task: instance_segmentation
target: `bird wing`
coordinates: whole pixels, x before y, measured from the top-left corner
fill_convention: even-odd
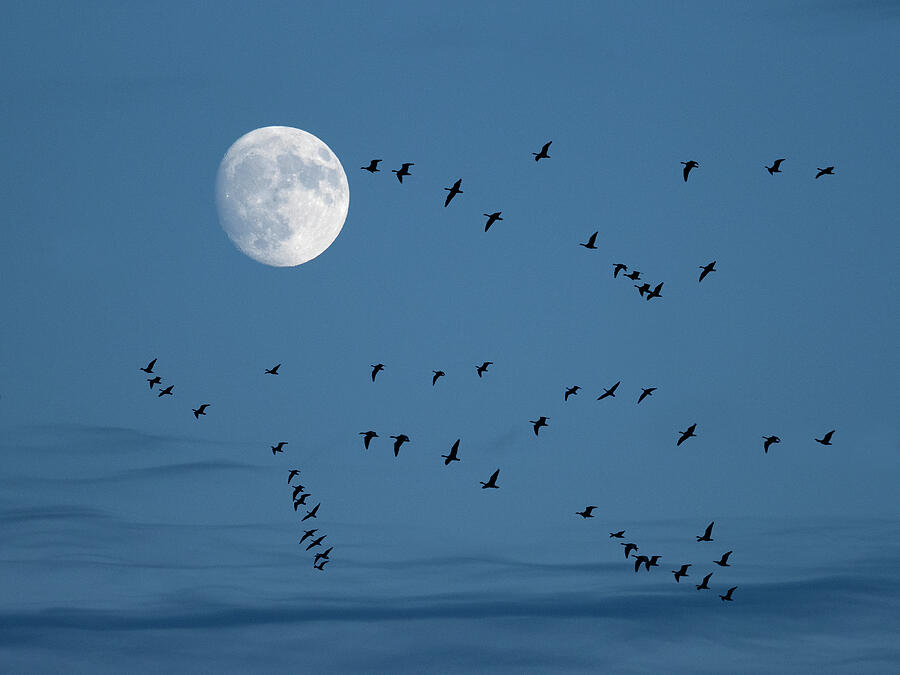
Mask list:
[[[550,141],[543,145],[541,152],[542,154],[546,154],[552,142],[553,141]]]
[[[490,484],[495,484],[497,479],[499,475],[499,469],[497,469],[491,476],[488,482]]]
[[[704,537],[709,537],[711,534],[714,525],[714,521],[707,526],[707,527],[704,534]]]
[[[690,165],[686,164],[683,170],[683,178],[686,183],[688,179],[688,175],[692,167]]]
[[[780,164],[784,161],[785,161],[785,158],[779,158],[781,159],[776,159],[774,163],[773,164],[773,169],[777,170],[780,168]]]

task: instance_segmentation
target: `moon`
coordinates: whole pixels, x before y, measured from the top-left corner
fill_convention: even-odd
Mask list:
[[[216,183],[216,202],[221,226],[238,249],[251,258],[266,265],[281,267],[297,266],[317,257],[331,245],[342,229],[349,207],[349,187],[345,172],[338,158],[326,144],[314,135],[294,127],[270,126],[253,130],[240,138],[228,149],[219,166]]]

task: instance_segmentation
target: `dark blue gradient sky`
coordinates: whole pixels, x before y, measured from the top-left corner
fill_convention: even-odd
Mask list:
[[[501,3],[282,6],[8,3],[0,30],[4,235],[0,253],[0,528],[0,657],[18,671],[272,670],[295,664],[332,672],[611,671],[896,671],[900,587],[893,571],[900,556],[898,341],[897,60],[900,8],[896,2],[599,4]],[[324,140],[344,163],[352,194],[345,230],[327,252],[297,269],[269,269],[239,254],[219,227],[213,198],[217,163],[238,136],[267,124],[297,126]],[[336,548],[325,574],[311,570],[285,479],[295,465],[321,508],[318,523]],[[624,528],[645,553],[662,553],[661,568],[636,576],[607,532]],[[664,284],[664,298],[647,303],[611,269],[619,261]],[[158,400],[137,368],[153,358],[175,397]],[[444,210],[442,189],[461,176],[465,192]],[[439,456],[459,437],[461,463],[445,468]],[[713,591],[698,594],[690,584],[714,567]],[[401,186],[388,171],[408,160],[416,166]],[[412,438],[395,460],[388,436],[400,432]],[[715,543],[698,545],[693,537],[715,519]],[[552,138],[551,159],[534,164],[530,153]],[[692,562],[691,576],[676,587],[669,570]],[[676,449],[677,432],[693,423],[699,435]],[[371,428],[381,435],[366,453],[357,432]],[[497,211],[505,218],[484,234],[482,213]],[[719,270],[698,285],[697,267],[712,260]],[[538,439],[527,422],[542,414],[551,420]],[[731,548],[733,567],[721,571],[710,562]],[[384,158],[380,175],[357,170],[374,157]],[[477,488],[499,466],[499,491]],[[617,398],[597,402],[596,395],[619,379]],[[599,506],[593,521],[573,515],[588,503]],[[685,185],[679,161],[701,164]],[[198,423],[190,411],[204,401],[213,405]],[[596,229],[598,251],[577,247]],[[563,390],[576,383],[584,390],[564,404]],[[836,174],[814,181],[816,167],[830,165]],[[833,447],[812,441],[835,427]],[[761,435],[783,439],[764,455]],[[714,597],[737,584],[734,604]],[[762,168],[786,156],[781,176]],[[484,359],[495,363],[481,380],[474,370]],[[368,364],[387,364],[373,385]],[[640,388],[659,389],[638,407]],[[267,448],[289,440],[284,457]],[[262,371],[282,361],[277,379]],[[448,374],[432,388],[433,368]]]

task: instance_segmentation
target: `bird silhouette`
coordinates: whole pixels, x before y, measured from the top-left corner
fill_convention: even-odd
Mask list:
[[[289,443],[287,442],[282,441],[277,444],[278,445],[271,446],[272,454],[274,455],[278,452],[282,452],[283,454],[283,447]]]
[[[639,570],[641,565],[649,563],[649,558],[643,554],[634,556],[634,567],[636,574]]]
[[[692,169],[700,166],[699,163],[693,160],[686,162],[680,162],[684,165],[683,174],[684,181],[687,182],[689,174]]]
[[[323,535],[317,538],[310,543],[306,548],[306,550],[310,550],[315,547],[323,545],[321,544],[328,535]]]
[[[149,384],[149,389],[153,389],[154,384],[161,384],[161,379],[158,375],[153,378],[147,378],[147,380]]]
[[[483,489],[490,488],[500,488],[496,483],[499,473],[500,469],[498,468],[490,477],[487,482],[479,481]]]
[[[644,282],[641,286],[635,284],[634,286],[638,291],[641,296],[644,296],[645,292],[649,292],[650,291],[650,287],[649,283]]]
[[[597,246],[595,244],[598,233],[598,231],[591,234],[587,242],[588,243],[581,243],[577,244],[588,249],[597,249]]]
[[[404,434],[401,434],[397,436],[389,436],[395,440],[393,447],[395,457],[397,457],[399,453],[400,448],[404,442],[409,442],[410,440],[408,436]]]
[[[140,370],[148,374],[153,374],[153,368],[157,362],[157,358],[152,359],[146,367],[139,368]]]
[[[165,395],[173,395],[173,385],[171,385],[166,388],[159,391],[158,396],[159,397],[161,397]]]
[[[206,415],[205,410],[211,405],[204,403],[197,409],[192,409],[193,415],[194,413],[195,418],[199,420],[199,416]]]
[[[657,390],[657,387],[650,387],[648,388],[642,388],[642,391],[637,402],[639,405],[646,397],[651,396],[654,391]]]
[[[820,168],[817,168],[817,175],[814,177],[817,179],[824,175],[834,175],[833,170],[834,172],[834,166],[830,166],[824,169]]]
[[[498,211],[490,214],[482,214],[488,218],[484,230],[486,233],[490,228],[492,224],[497,221],[501,221],[504,219],[500,216],[502,212]]]
[[[454,461],[460,461],[457,455],[460,442],[460,439],[457,439],[452,446],[449,454],[441,457],[445,459],[444,464],[447,465]]]
[[[657,284],[655,288],[648,292],[645,299],[648,301],[655,297],[661,297],[661,289],[664,282],[660,282],[662,283]]]
[[[696,540],[699,542],[703,541],[710,542],[714,540],[711,537],[712,530],[714,525],[714,520],[706,528],[702,536],[696,536]]]
[[[773,444],[780,443],[780,437],[773,435],[771,436],[766,436],[762,437],[764,440],[764,452],[767,454],[769,447]]]
[[[724,601],[733,601],[732,594],[738,587],[732,587],[723,595],[719,595],[720,599]]]
[[[645,562],[646,571],[650,571],[650,567],[654,566],[658,566],[658,560],[663,556],[659,555],[652,555],[649,560]]]
[[[550,417],[542,416],[537,420],[528,421],[533,425],[534,432],[536,436],[539,434],[539,428],[548,426],[547,421]]]
[[[619,385],[620,385],[621,381],[617,381],[612,387],[608,389],[604,389],[604,393],[599,396],[596,400],[601,400],[607,397],[615,397],[615,392]]]
[[[493,364],[493,362],[485,361],[481,365],[476,367],[476,371],[479,377],[482,377],[483,373],[487,372],[489,366]]]
[[[543,145],[541,151],[538,153],[531,153],[535,158],[535,162],[538,162],[540,159],[549,158],[548,150],[552,142],[553,141],[549,141]]]
[[[454,183],[452,187],[444,188],[444,190],[449,192],[445,200],[444,207],[447,207],[455,195],[464,193],[460,188],[461,184],[461,178]]]
[[[680,582],[680,578],[683,577],[688,576],[687,570],[692,564],[684,564],[676,571],[672,571],[675,577],[676,582]]]
[[[726,567],[730,566],[727,561],[729,557],[733,551],[729,551],[722,555],[721,559],[713,562],[718,565],[722,567]]]
[[[377,433],[371,430],[363,432],[359,432],[359,436],[360,435],[364,436],[364,442],[365,450],[369,448],[370,441],[374,438],[378,437]]]
[[[329,563],[331,561],[327,559],[321,561],[318,565],[314,564],[314,568],[317,570],[324,571],[324,569],[325,565]]]
[[[379,172],[378,163],[382,161],[381,159],[372,159],[368,166],[359,167],[362,169],[370,172],[371,173]]]
[[[289,471],[289,475],[287,481],[290,485],[290,483],[293,479],[295,477],[299,475],[300,471],[296,469],[292,469]]]
[[[698,282],[702,282],[703,279],[711,272],[717,271],[715,268],[716,261],[713,261],[704,266],[698,266],[698,268],[702,270],[699,277]]]
[[[321,559],[328,559],[331,551],[333,550],[333,545],[324,551],[316,554],[315,555],[314,565],[318,563]]]
[[[833,429],[825,434],[822,439],[813,439],[817,442],[823,445],[827,446],[832,444],[831,439],[836,430]]]
[[[628,558],[630,553],[638,550],[638,546],[636,544],[628,542],[630,543],[619,543],[624,547],[624,551],[626,559]]]
[[[628,274],[623,275],[624,277],[635,281],[640,279],[641,272],[636,270],[634,270]]]
[[[687,439],[696,435],[694,432],[696,427],[696,423],[694,423],[684,431],[678,431],[681,435],[676,444],[676,446],[679,446]]]
[[[281,364],[282,363],[280,363],[269,369],[265,369],[265,374],[278,375],[278,369],[280,368]]]
[[[592,511],[599,507],[595,506],[586,506],[583,511],[576,512],[576,515],[580,516],[584,519],[593,518]]]
[[[446,374],[445,372],[441,370],[436,370],[438,371],[432,371],[433,373],[433,381],[432,379],[433,386],[435,385],[438,379]]]
[[[627,272],[627,265],[619,263],[614,264],[614,278],[617,278],[618,272],[623,271]]]
[[[403,177],[411,175],[409,171],[409,167],[414,165],[414,163],[403,163],[400,170],[392,170],[393,173],[395,173],[399,182],[402,183]]]
[[[709,590],[708,584],[709,580],[714,573],[711,572],[705,576],[700,584],[696,585],[696,590]]]
[[[300,505],[306,505],[306,500],[312,494],[303,492],[300,497],[293,500],[293,505],[295,513]]]
[[[380,371],[384,370],[384,365],[380,363],[371,365],[372,370],[371,374],[371,378],[374,383],[377,375]]]
[[[771,167],[767,166],[765,167],[771,175],[781,172],[780,167],[781,163],[786,159],[781,157],[780,159],[776,159]]]
[[[576,386],[578,385],[572,387],[565,390],[564,397],[564,401],[567,401],[570,395],[577,395],[577,393],[580,389],[580,386]]]
[[[624,538],[625,530],[621,530],[621,531],[614,532],[610,532],[609,534],[609,538]]]
[[[310,518],[317,518],[317,512],[321,504],[322,503],[318,503],[312,510],[308,511],[306,515],[301,519],[301,523],[302,522]]]
[[[296,485],[298,486],[293,486],[292,497],[292,499],[297,499],[298,493],[302,493],[304,491],[305,487],[302,485]]]
[[[313,536],[314,533],[318,531],[318,528],[316,528],[305,531],[299,542],[300,543],[302,544],[304,540]]]

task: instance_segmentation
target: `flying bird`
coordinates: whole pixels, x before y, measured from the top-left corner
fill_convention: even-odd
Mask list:
[[[719,595],[720,599],[724,601],[733,601],[732,594],[738,587],[732,587],[723,595]]]
[[[460,442],[460,439],[457,439],[452,446],[449,455],[440,455],[445,459],[444,464],[447,465],[454,461],[460,461],[457,455]]]
[[[486,222],[484,231],[487,232],[491,226],[494,222],[503,220],[502,216],[500,211],[489,214],[482,214],[488,218],[487,222]]]
[[[317,518],[317,512],[321,504],[319,503],[301,519],[301,523],[302,522],[310,518]]]
[[[159,391],[158,396],[159,397],[161,397],[165,395],[173,395],[173,385],[171,385],[166,388]]]
[[[638,291],[641,296],[644,296],[644,293],[650,291],[650,287],[649,283],[646,283],[646,282],[639,286],[635,284],[634,286]]]
[[[713,261],[704,266],[698,266],[702,271],[699,277],[698,282],[702,282],[703,279],[711,272],[717,271],[715,268],[716,261]]]
[[[634,567],[636,574],[639,570],[641,565],[649,563],[649,558],[644,555],[635,555],[634,558]]]
[[[773,444],[780,443],[780,437],[773,435],[771,436],[766,436],[762,437],[764,440],[764,452],[767,454],[769,447]]]
[[[686,162],[680,162],[684,165],[683,174],[684,181],[687,182],[689,174],[692,169],[700,166],[699,163],[693,160]]]
[[[499,473],[500,469],[498,468],[491,476],[487,482],[479,481],[483,489],[490,488],[500,488],[496,483]]]
[[[283,454],[283,447],[289,443],[287,442],[282,441],[277,444],[278,445],[271,446],[271,449],[274,456],[277,452],[282,452]]]
[[[639,404],[647,397],[652,395],[652,394],[658,387],[651,387],[649,388],[642,388],[642,393],[641,393],[637,402]]]
[[[711,537],[712,530],[714,525],[714,521],[707,526],[703,535],[701,536],[696,536],[696,540],[699,542],[703,541],[710,542],[714,540]]]
[[[831,439],[836,430],[833,429],[824,435],[822,439],[813,439],[817,442],[823,445],[831,445]]]
[[[530,153],[535,156],[535,160],[537,163],[540,159],[549,158],[548,150],[552,142],[553,141],[549,141],[543,145],[541,151],[538,153]]]
[[[384,370],[384,365],[380,363],[371,365],[372,369],[371,376],[372,381],[375,382],[376,375],[381,371]]]
[[[765,167],[771,175],[781,172],[780,167],[781,163],[786,159],[781,157],[780,159],[776,159],[771,167],[767,166]]]
[[[721,559],[713,562],[718,565],[722,567],[726,567],[730,566],[727,561],[729,557],[733,551],[729,551],[722,555]]]
[[[598,231],[591,234],[587,242],[588,243],[581,243],[577,244],[588,249],[597,249],[597,246],[595,244],[598,233]]]
[[[709,590],[708,582],[712,575],[714,574],[711,572],[704,577],[701,584],[696,585],[697,590]]]
[[[393,447],[395,457],[397,457],[399,453],[400,448],[404,442],[409,442],[410,440],[408,436],[404,434],[401,434],[397,436],[389,436],[395,440]]]
[[[323,571],[325,566],[330,560],[326,559],[321,561],[318,565],[314,564],[314,568],[318,570]]]
[[[158,375],[153,378],[147,378],[147,380],[149,384],[149,388],[152,389],[155,383],[156,384],[161,384],[161,379]]]
[[[564,401],[567,401],[570,395],[576,395],[581,386],[575,386],[565,389],[564,397]]]
[[[620,271],[624,271],[627,272],[627,265],[619,263],[618,263],[614,265],[614,278],[617,278],[617,276]],[[641,273],[638,273],[638,277],[639,275]]]
[[[324,559],[327,560],[331,551],[333,550],[333,545],[324,551],[316,554],[315,555],[314,565],[318,564],[320,560]]]
[[[195,418],[199,420],[199,415],[206,415],[205,410],[211,405],[204,403],[197,409],[192,409],[193,415],[194,413]]]
[[[651,556],[649,560],[644,563],[648,572],[652,566],[658,566],[658,560],[663,556],[659,555]]]
[[[625,529],[620,531],[614,532],[610,532],[609,534],[609,538],[624,538]]]
[[[369,171],[371,173],[379,172],[378,163],[382,161],[381,159],[372,159],[368,166],[360,167],[361,169]]]
[[[634,270],[628,274],[623,275],[624,277],[635,281],[640,279],[641,272],[636,270]]]
[[[293,500],[293,505],[295,513],[300,505],[306,505],[306,499],[310,496],[310,493],[303,493],[300,497]]]
[[[317,538],[310,543],[306,548],[306,550],[310,550],[315,547],[320,546],[324,540],[328,535],[323,535]]]
[[[621,381],[617,381],[612,387],[608,389],[604,389],[604,393],[599,396],[596,400],[601,400],[607,397],[615,397],[615,392],[619,385],[620,385]]]
[[[280,368],[281,364],[281,362],[270,369],[265,369],[265,374],[278,375],[278,369]]]
[[[484,361],[481,365],[476,367],[476,371],[479,377],[482,377],[483,373],[487,372],[489,366],[493,364],[493,362]]]
[[[620,543],[624,548],[626,560],[628,558],[630,553],[638,550],[638,546],[636,544],[628,542],[630,543]]]
[[[360,435],[364,436],[364,442],[365,450],[369,448],[370,441],[374,438],[378,437],[377,433],[371,430],[363,432],[359,432],[359,436]]]
[[[684,441],[691,437],[696,436],[694,432],[696,427],[696,423],[694,423],[684,431],[678,431],[681,435],[676,444],[676,446],[680,446]]]
[[[444,188],[444,190],[449,192],[445,200],[444,207],[447,207],[455,195],[464,193],[460,188],[461,184],[461,178],[454,183],[452,187]]]
[[[817,168],[817,175],[814,177],[817,179],[824,175],[834,175],[833,170],[834,172],[834,166],[830,166],[824,169],[820,168]]]
[[[393,173],[395,173],[399,182],[402,183],[403,177],[411,175],[409,171],[409,167],[414,165],[414,163],[403,163],[400,170],[392,170]]]
[[[436,370],[438,371],[433,371],[433,381],[432,379],[433,386],[435,385],[438,379],[446,374],[445,372],[441,370]]]
[[[548,426],[547,421],[549,418],[544,416],[540,416],[538,420],[529,421],[533,426],[534,432],[537,437],[540,428]]]
[[[294,488],[292,494],[292,499],[297,499],[298,497],[298,493],[302,493],[304,491],[305,487],[306,486],[300,485],[296,485],[298,486],[293,486]]]
[[[313,529],[305,531],[299,542],[300,543],[302,544],[304,540],[308,538],[313,536],[314,533],[318,531],[318,527]]]
[[[289,474],[287,482],[290,484],[290,483],[293,479],[295,477],[299,475],[300,471],[296,469],[290,469]]]
[[[146,367],[139,368],[140,370],[148,374],[153,374],[153,368],[157,362],[157,358],[152,359]]]
[[[665,282],[660,282],[662,283],[657,284],[655,288],[648,292],[645,299],[648,301],[655,297],[661,297],[661,289],[664,283]]]
[[[593,518],[592,511],[599,507],[595,506],[586,506],[584,511],[576,512],[576,515],[580,516],[584,519]]]
[[[691,564],[683,564],[678,571],[672,571],[675,577],[676,582],[680,582],[680,578],[683,577],[688,576],[687,571]]]

